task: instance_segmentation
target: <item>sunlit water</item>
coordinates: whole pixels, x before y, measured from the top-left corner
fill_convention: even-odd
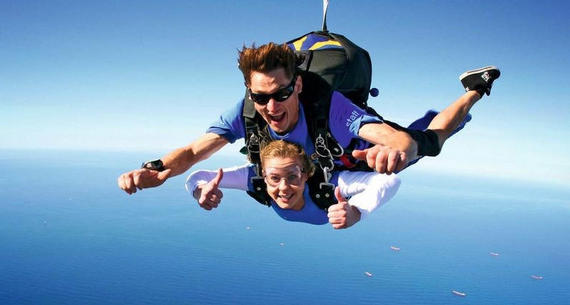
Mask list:
[[[251,200],[241,192],[226,191],[222,207],[212,212],[200,210],[183,188],[183,176],[170,180],[162,187],[127,196],[116,187],[116,178],[123,171],[140,165],[139,160],[151,159],[155,155],[67,152],[1,152],[0,159],[0,304],[549,304],[567,304],[570,297],[570,190],[463,177],[440,177],[411,170],[401,175],[403,182],[397,197],[366,220],[347,230],[337,232],[327,225],[317,226],[283,221],[270,209]],[[241,162],[218,158],[200,166],[225,166]],[[465,298],[452,294],[452,290],[466,293]],[[542,276],[542,280],[532,279],[532,275]]]

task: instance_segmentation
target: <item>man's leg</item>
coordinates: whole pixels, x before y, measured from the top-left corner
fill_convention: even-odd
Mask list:
[[[437,134],[440,148],[455,130],[464,120],[475,103],[480,100],[485,93],[489,95],[494,80],[500,77],[500,70],[493,66],[483,68],[469,71],[461,74],[460,79],[467,92],[433,118],[427,129],[434,131]]]
[[[417,152],[411,154],[416,159],[408,160],[406,165],[402,168],[398,165],[399,170],[394,172],[400,172],[407,167],[416,163],[424,156],[436,156],[440,151],[445,141],[451,136],[464,127],[465,123],[471,119],[469,111],[476,102],[485,94],[489,95],[493,81],[500,77],[500,72],[494,65],[482,68],[465,72],[460,77],[461,82],[467,92],[457,100],[440,113],[433,111],[429,111],[421,118],[413,122],[408,128],[404,128],[394,123],[384,120],[384,122],[393,128],[400,131],[405,130],[418,144]],[[362,160],[376,159],[382,153],[384,157],[387,156],[386,151],[379,144],[370,149],[353,151],[353,157]]]
[[[437,134],[440,147],[441,148],[445,142],[453,132],[465,118],[473,106],[482,97],[475,91],[468,91],[449,106],[434,117],[427,129],[434,131]]]

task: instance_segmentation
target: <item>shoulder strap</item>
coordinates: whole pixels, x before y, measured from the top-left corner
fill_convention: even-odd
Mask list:
[[[251,180],[253,190],[246,193],[260,203],[271,207],[271,199],[266,190],[266,185],[261,173],[260,151],[263,146],[269,139],[269,134],[268,127],[265,121],[259,117],[249,96],[246,91],[244,99],[244,107],[242,113],[245,125],[245,149],[249,161],[255,165],[255,170],[256,176],[252,177]]]
[[[315,154],[311,157],[317,164],[315,174],[308,181],[309,192],[311,197],[317,206],[324,210],[336,203],[334,192],[335,186],[329,182],[330,174],[334,167],[334,157],[340,157],[343,153],[343,149],[331,135],[329,131],[329,115],[333,90],[329,84],[320,76],[312,72],[305,71],[301,73],[303,81],[303,91],[300,96],[301,103],[304,110],[307,123],[308,133],[315,146]],[[309,54],[306,60],[311,58]]]

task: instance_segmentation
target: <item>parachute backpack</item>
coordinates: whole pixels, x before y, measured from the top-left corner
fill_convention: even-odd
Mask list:
[[[314,31],[292,40],[287,43],[303,61],[298,67],[299,70],[313,73],[319,76],[327,82],[331,89],[340,92],[358,106],[365,109],[367,106],[367,101],[370,90],[371,78],[372,71],[371,62],[368,52],[358,46],[342,35],[324,31]]]
[[[303,81],[303,90],[299,96],[306,118],[312,118],[307,121],[308,132],[315,146],[315,154],[310,157],[318,163],[317,170],[313,176],[308,180],[310,194],[314,202],[322,209],[326,209],[331,205],[336,203],[334,192],[335,186],[328,182],[331,176],[330,172],[335,168],[334,159],[340,159],[344,165],[340,169],[371,171],[365,163],[357,162],[350,155],[353,145],[349,145],[348,149],[343,149],[330,134],[328,123],[332,92],[337,91],[341,93],[355,104],[372,114],[377,115],[375,111],[367,105],[368,95],[377,96],[377,89],[370,90],[372,69],[370,57],[367,51],[361,48],[342,35],[328,32],[326,25],[326,15],[329,1],[324,0],[323,26],[321,31],[313,31],[287,42],[288,46],[294,51],[298,58],[297,70]],[[261,203],[270,206],[271,199],[266,191],[266,186],[261,173],[261,165],[259,153],[264,145],[271,140],[266,122],[259,116],[255,110],[253,103],[246,92],[243,112],[246,132],[245,139],[246,145],[242,152],[247,153],[249,161],[255,164],[257,176],[251,179],[254,191],[247,193]]]

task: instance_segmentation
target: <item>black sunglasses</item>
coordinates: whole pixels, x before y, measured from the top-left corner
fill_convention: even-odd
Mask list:
[[[297,77],[294,74],[292,81],[287,87],[279,89],[275,92],[271,94],[263,94],[253,93],[249,87],[248,89],[249,95],[252,101],[260,105],[267,105],[269,101],[272,97],[276,102],[282,102],[286,100],[290,97],[293,92]]]

